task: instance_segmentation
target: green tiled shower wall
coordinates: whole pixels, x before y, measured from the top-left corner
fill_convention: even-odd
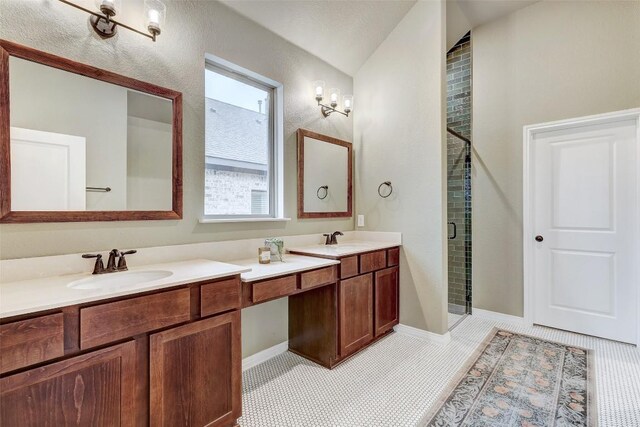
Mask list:
[[[447,142],[448,160],[447,164],[448,182],[448,221],[457,223],[457,238],[448,240],[448,270],[449,276],[448,299],[450,311],[461,314],[465,308],[468,291],[470,296],[471,289],[467,289],[466,283],[471,281],[471,187],[469,169],[465,169],[465,158],[467,154],[466,142],[448,133]],[[447,56],[447,126],[462,135],[470,139],[472,135],[471,128],[472,65],[471,58],[471,37],[468,33],[449,52]],[[449,235],[453,237],[453,226],[449,225]]]

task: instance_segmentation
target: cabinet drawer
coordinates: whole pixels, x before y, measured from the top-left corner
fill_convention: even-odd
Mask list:
[[[346,257],[340,260],[340,278],[343,279],[351,277],[358,275],[358,255],[354,256]]]
[[[390,267],[399,265],[399,248],[392,248],[387,251],[387,266]]]
[[[386,250],[382,250],[378,251],[364,254],[360,256],[360,274],[362,274],[386,268],[387,264],[386,257]]]
[[[190,289],[185,288],[176,290],[150,295],[80,309],[80,347],[83,349],[111,342],[190,320]]]
[[[300,289],[306,289],[322,285],[333,283],[336,281],[337,275],[335,266],[328,267],[316,270],[302,273],[300,283]]]
[[[201,316],[203,317],[229,310],[240,308],[241,304],[241,298],[240,281],[236,278],[207,284],[201,286]]]
[[[5,324],[0,326],[0,374],[13,370],[62,356],[64,352],[64,340],[63,313],[49,315]]]
[[[252,301],[255,303],[279,297],[285,296],[296,291],[297,287],[296,275],[294,275],[284,277],[255,283],[252,286]]]

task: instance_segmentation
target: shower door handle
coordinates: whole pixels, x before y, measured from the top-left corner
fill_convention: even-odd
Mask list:
[[[452,225],[453,225],[453,236],[451,236],[450,235],[449,240],[452,240],[456,238],[457,236],[457,226],[455,222],[450,222],[447,224]]]

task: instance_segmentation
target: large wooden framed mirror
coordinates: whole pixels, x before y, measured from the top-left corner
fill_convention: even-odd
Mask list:
[[[298,129],[297,134],[298,166],[298,218],[329,218],[352,217],[352,143],[304,129]]]
[[[182,94],[178,92],[43,52],[8,41],[0,40],[0,222],[9,223],[111,221],[141,220],[173,220],[182,218]]]

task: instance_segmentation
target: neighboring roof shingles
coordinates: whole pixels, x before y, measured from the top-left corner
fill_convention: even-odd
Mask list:
[[[205,156],[266,165],[268,154],[267,149],[268,127],[268,121],[265,114],[249,110],[205,97],[206,128],[205,133]]]

